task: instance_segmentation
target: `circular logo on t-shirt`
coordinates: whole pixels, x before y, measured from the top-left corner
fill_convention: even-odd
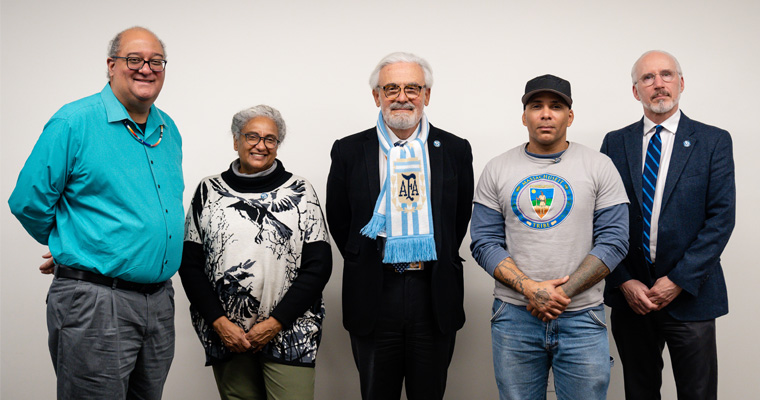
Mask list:
[[[518,183],[512,192],[511,201],[512,210],[521,222],[530,228],[537,229],[548,229],[558,225],[564,220],[572,209],[574,198],[571,186],[561,177],[551,174],[531,175]]]

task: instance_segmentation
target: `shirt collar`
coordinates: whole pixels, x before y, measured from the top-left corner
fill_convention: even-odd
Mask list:
[[[421,123],[418,123],[418,126],[414,133],[408,138],[406,139],[401,139],[396,136],[392,129],[388,129],[389,139],[391,140],[391,144],[393,144],[399,141],[408,142],[415,140],[419,135],[421,130]]]
[[[661,124],[665,131],[675,134],[682,114],[679,108],[679,110]],[[644,115],[643,122],[643,135],[645,136],[650,133],[654,131],[656,124],[649,119]]]
[[[543,154],[533,153],[527,150],[528,143],[527,142],[524,146],[525,153],[530,156],[535,158],[546,159],[555,159],[560,158],[570,147],[572,142],[568,142],[568,148],[559,152],[550,154]]]
[[[108,122],[111,123],[116,122],[120,122],[127,119],[136,125],[135,121],[130,117],[125,107],[114,94],[110,85],[110,83],[107,83],[101,92],[101,98],[105,107]],[[150,111],[147,119],[146,132],[151,133],[144,136],[149,137],[155,132],[157,132],[160,125],[166,125],[160,113],[155,105],[151,105]]]

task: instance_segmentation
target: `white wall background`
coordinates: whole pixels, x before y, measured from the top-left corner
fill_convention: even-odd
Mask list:
[[[337,0],[270,2],[221,0],[213,1],[2,0],[0,4],[1,41],[0,120],[1,155],[0,208],[0,325],[0,396],[4,399],[54,399],[55,379],[46,345],[45,298],[50,279],[36,271],[45,248],[32,240],[12,216],[5,204],[23,164],[48,118],[64,104],[99,91],[105,83],[107,41],[119,30],[138,24],[152,29],[166,42],[168,55],[167,79],[157,105],[170,114],[180,127],[184,142],[185,206],[201,178],[227,168],[234,156],[229,130],[231,115],[245,107],[266,102],[281,110],[289,127],[288,139],[278,152],[288,169],[311,180],[323,200],[331,144],[335,139],[373,126],[377,114],[366,79],[378,60],[389,52],[400,50],[415,52],[431,62],[436,79],[427,113],[433,124],[471,140],[476,179],[489,159],[527,140],[526,130],[521,124],[521,97],[526,80],[545,73],[560,75],[572,83],[576,119],[568,138],[597,149],[605,133],[641,118],[641,108],[631,94],[629,72],[632,64],[643,51],[659,47],[675,54],[683,66],[686,84],[681,106],[689,117],[730,130],[734,140],[738,201],[737,225],[723,258],[729,289],[731,313],[717,321],[721,399],[756,398],[759,389],[758,372],[760,353],[754,333],[760,328],[755,297],[760,274],[755,262],[758,186],[758,84],[760,3],[752,0],[595,2],[413,1],[354,2]],[[467,324],[460,332],[449,376],[447,399],[496,399],[491,360],[489,319],[493,282],[469,256],[469,236],[460,250],[465,259]],[[334,272],[324,294],[328,312],[317,368],[317,399],[355,399],[360,397],[348,337],[341,324],[340,292],[343,264],[336,250]],[[177,278],[176,355],[165,389],[166,399],[201,399],[217,397],[211,370],[203,367],[203,352],[190,323],[186,298]],[[620,362],[614,366],[609,399],[623,399]],[[663,398],[676,398],[668,363]]]

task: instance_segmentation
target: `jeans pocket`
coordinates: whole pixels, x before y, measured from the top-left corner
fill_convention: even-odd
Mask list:
[[[606,329],[607,325],[605,321],[604,310],[605,309],[598,310],[590,309],[587,311],[589,315],[593,322],[601,327]],[[601,317],[597,314],[597,313],[601,313]]]
[[[500,303],[498,307],[493,313],[491,318],[490,321],[492,323],[502,314],[504,310],[507,306],[507,303],[499,300],[498,299],[494,302],[498,301]],[[496,303],[495,302],[494,307],[495,308],[496,307]]]

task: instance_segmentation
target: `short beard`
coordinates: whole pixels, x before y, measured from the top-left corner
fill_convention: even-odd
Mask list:
[[[393,102],[388,108],[382,108],[383,118],[387,126],[394,129],[402,130],[411,129],[417,126],[421,118],[420,111],[416,108],[408,108],[409,106],[404,104],[412,104],[410,103],[397,103]],[[396,109],[410,109],[414,112],[409,115],[405,114],[401,115],[395,115],[390,112]]]
[[[679,89],[675,98],[671,97],[671,100],[660,100],[655,103],[647,103],[642,98],[641,102],[643,107],[651,111],[656,114],[665,114],[669,112],[678,105],[680,98],[681,93],[680,90],[680,84],[678,89]]]
[[[411,115],[390,115],[390,111],[389,113],[384,112],[383,115],[387,126],[394,129],[404,130],[413,128],[419,123],[419,119],[416,113]]]
[[[642,102],[643,106],[649,110],[656,114],[664,114],[670,112],[678,103],[678,99],[667,101],[665,100],[661,100],[656,103],[648,103]]]

